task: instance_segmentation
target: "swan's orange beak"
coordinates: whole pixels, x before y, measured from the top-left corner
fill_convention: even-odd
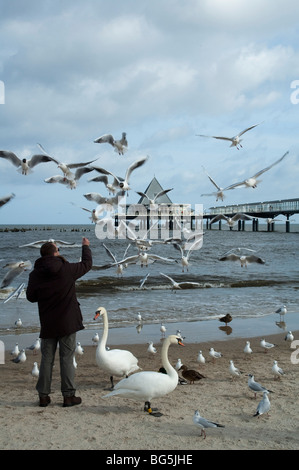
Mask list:
[[[100,311],[96,311],[95,314],[94,319],[92,320],[96,320],[100,315]]]
[[[179,341],[178,339],[178,344],[181,346],[185,346],[180,339]]]

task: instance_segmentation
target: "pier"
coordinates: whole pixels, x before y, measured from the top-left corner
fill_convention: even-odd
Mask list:
[[[286,218],[285,223],[285,231],[290,233],[290,217],[299,213],[299,198],[294,199],[290,199],[269,201],[253,203],[248,203],[232,205],[213,207],[209,208],[209,213],[204,214],[203,217],[206,221],[206,229],[211,229],[211,220],[217,215],[222,214],[228,217],[232,217],[238,213],[246,214],[252,218],[252,231],[259,231],[259,220],[264,218],[267,223],[267,231],[274,231],[275,218],[279,216],[283,216]],[[245,230],[245,220],[238,220],[238,231]],[[218,222],[220,231],[221,229],[221,220]]]

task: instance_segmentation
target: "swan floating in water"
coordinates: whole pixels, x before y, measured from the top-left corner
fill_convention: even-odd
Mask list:
[[[138,360],[130,351],[119,349],[106,349],[106,345],[108,336],[108,315],[106,309],[103,307],[99,307],[95,313],[94,320],[103,315],[103,334],[96,351],[96,361],[99,368],[104,370],[110,374],[111,390],[115,388],[113,380],[113,376],[122,377],[127,376],[131,373],[136,371],[141,368],[138,365]]]
[[[170,335],[164,340],[161,354],[162,364],[166,372],[166,374],[154,371],[144,371],[136,373],[127,378],[123,379],[117,384],[115,386],[114,390],[103,397],[103,398],[117,395],[126,398],[145,401],[144,411],[147,411],[150,415],[158,417],[163,414],[159,412],[153,412],[151,405],[151,399],[161,397],[166,395],[174,390],[178,384],[178,373],[171,365],[168,358],[168,350],[171,344],[176,344],[183,345],[180,338],[175,335]]]

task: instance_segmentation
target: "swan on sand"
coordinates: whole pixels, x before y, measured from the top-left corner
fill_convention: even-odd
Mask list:
[[[120,396],[137,400],[142,400],[145,402],[144,411],[148,412],[151,416],[160,417],[162,413],[153,411],[151,407],[151,399],[161,397],[166,395],[174,390],[178,384],[178,373],[171,365],[168,358],[168,350],[171,344],[176,344],[183,345],[181,338],[175,335],[170,335],[164,340],[161,355],[163,368],[166,370],[166,374],[154,371],[144,371],[136,373],[127,378],[123,379],[115,385],[114,390],[103,397]]]
[[[127,376],[131,373],[141,368],[138,365],[138,360],[130,351],[119,349],[106,349],[106,345],[108,336],[108,315],[106,309],[103,307],[99,307],[96,311],[94,318],[95,321],[99,316],[103,316],[103,334],[96,351],[96,361],[99,368],[104,370],[110,374],[111,390],[115,388],[113,380],[113,376],[122,377]]]

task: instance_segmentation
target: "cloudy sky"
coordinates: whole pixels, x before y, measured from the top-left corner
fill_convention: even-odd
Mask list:
[[[298,28],[299,5],[297,0],[150,0],[20,0],[0,0],[0,149],[12,151],[21,158],[39,153],[38,142],[57,160],[70,163],[98,159],[96,164],[122,177],[130,162],[149,154],[148,162],[131,175],[132,189],[126,203],[136,203],[139,198],[135,191],[144,191],[154,175],[164,188],[174,188],[169,195],[173,202],[204,205],[204,209],[220,204],[214,197],[201,197],[201,193],[211,193],[214,189],[202,166],[222,188],[244,179],[272,163],[289,150],[288,158],[263,175],[261,184],[255,189],[241,188],[226,192],[225,204],[263,201],[298,197],[299,53]],[[73,192],[64,185],[44,183],[45,178],[61,173],[55,163],[44,163],[34,168],[33,174],[22,176],[8,160],[0,158],[0,197],[14,192],[16,196],[10,203],[0,209],[0,224],[20,224],[89,223],[89,214],[80,207],[93,209],[96,205],[83,196],[89,192],[108,194],[103,184],[87,182],[94,174],[84,175]],[[118,139],[125,130],[130,147],[124,156],[120,156],[107,144],[94,144],[94,139],[109,132]],[[244,135],[243,149],[230,148],[229,142],[196,136],[201,134],[231,137],[247,127],[262,123]]]

